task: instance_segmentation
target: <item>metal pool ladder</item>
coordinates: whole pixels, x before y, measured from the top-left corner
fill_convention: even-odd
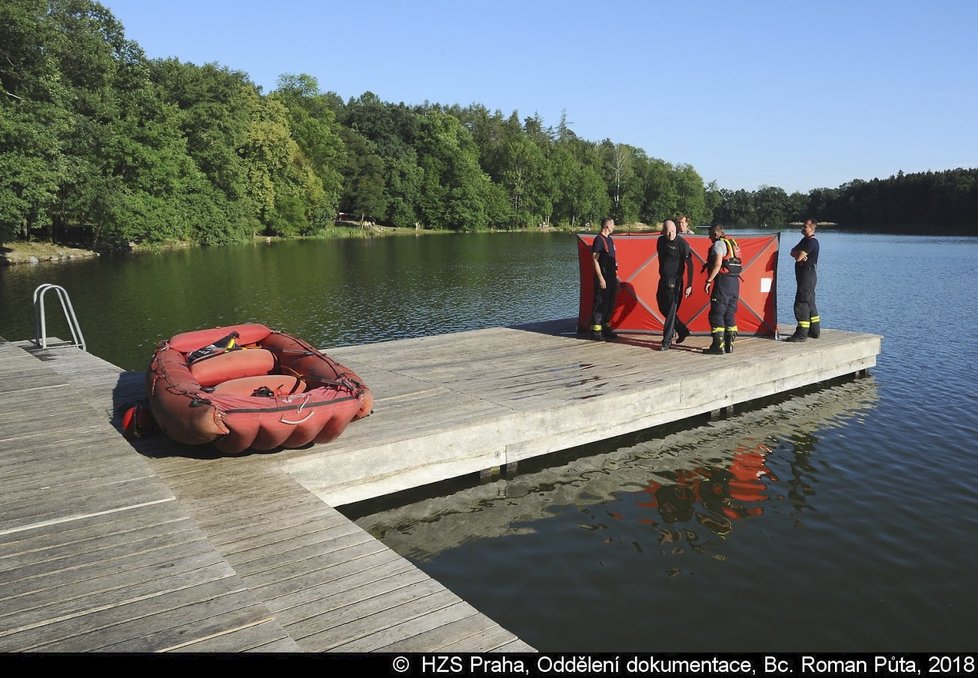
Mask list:
[[[44,302],[44,295],[50,290],[54,290],[62,307],[73,340],[71,344],[66,343],[61,345],[71,345],[79,348],[84,351],[86,350],[85,342],[67,291],[59,285],[44,283],[35,289],[33,297],[34,319],[34,343],[40,348],[48,348],[46,329],[46,320]]]

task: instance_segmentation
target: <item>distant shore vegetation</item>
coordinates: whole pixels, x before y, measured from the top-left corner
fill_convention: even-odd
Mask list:
[[[962,169],[894,177],[789,195],[774,186],[751,192],[721,189],[705,182],[690,164],[671,164],[635,147],[610,140],[592,141],[577,137],[563,116],[555,126],[535,115],[505,114],[479,104],[461,105],[388,103],[369,92],[345,101],[306,74],[283,74],[273,92],[264,93],[245,73],[214,64],[197,65],[173,59],[148,59],[107,8],[90,0],[17,0],[0,4],[0,244],[29,241],[71,243],[99,250],[156,248],[176,243],[211,245],[345,232],[337,221],[361,224],[367,235],[384,231],[567,229],[590,229],[606,214],[623,223],[656,224],[685,212],[695,225],[719,221],[731,226],[776,227],[807,217],[861,225],[923,223],[978,229],[978,170]]]

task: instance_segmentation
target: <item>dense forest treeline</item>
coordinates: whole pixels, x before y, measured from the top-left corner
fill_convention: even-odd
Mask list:
[[[292,236],[318,233],[341,213],[387,225],[431,229],[527,228],[543,224],[581,228],[608,213],[621,222],[655,223],[685,211],[696,224],[718,219],[735,226],[779,225],[809,215],[845,223],[885,223],[891,218],[975,224],[976,171],[966,170],[861,182],[789,196],[777,188],[733,192],[706,185],[692,166],[656,160],[641,149],[607,140],[596,142],[580,139],[563,120],[550,127],[538,116],[505,115],[480,105],[391,104],[368,92],[345,102],[308,75],[283,74],[275,90],[265,94],[244,73],[213,64],[200,66],[171,59],[148,59],[107,8],[91,0],[8,0],[0,5],[0,243],[20,239],[84,243],[99,248],[186,241],[207,244],[239,242],[258,235]]]
[[[899,173],[886,179],[854,180],[834,189],[822,188],[812,190],[807,194],[798,193],[788,194],[778,187],[764,187],[754,192],[719,190],[719,199],[711,198],[714,205],[713,220],[737,227],[780,227],[789,221],[799,221],[810,216],[819,220],[889,231],[897,231],[913,228],[978,234],[978,169],[960,169],[909,174]]]

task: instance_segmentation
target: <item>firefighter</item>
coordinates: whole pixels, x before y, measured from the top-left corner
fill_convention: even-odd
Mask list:
[[[789,253],[795,260],[795,272],[797,287],[794,305],[794,312],[797,324],[794,334],[784,340],[791,342],[801,342],[809,338],[820,338],[820,317],[817,310],[815,298],[815,291],[817,280],[816,272],[819,253],[819,243],[815,235],[817,223],[814,219],[808,219],[804,222],[801,232],[803,236],[800,242]]]
[[[678,317],[678,310],[684,297],[688,297],[692,293],[693,279],[692,254],[689,244],[678,235],[675,223],[671,220],[666,220],[663,225],[663,234],[658,238],[656,248],[658,257],[660,277],[656,296],[659,309],[663,316],[663,337],[660,350],[668,350],[676,333],[676,343],[681,344],[691,332]],[[686,285],[682,285],[685,271]]]
[[[711,326],[712,344],[704,353],[716,355],[731,353],[738,330],[735,319],[739,300],[741,264],[739,247],[733,237],[726,237],[722,224],[716,224],[710,227],[709,234],[713,244],[709,252],[708,261],[704,268],[707,272],[705,291],[710,295],[711,303],[709,318]]]
[[[606,217],[602,219],[600,233],[596,236],[591,249],[595,274],[594,279],[594,300],[590,338],[599,341],[615,339],[616,333],[611,329],[610,322],[614,307],[619,284],[618,284],[616,253],[612,234],[616,225],[612,218]]]

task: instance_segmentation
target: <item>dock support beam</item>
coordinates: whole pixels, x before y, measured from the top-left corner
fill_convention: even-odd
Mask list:
[[[480,482],[485,482],[495,480],[501,475],[502,467],[500,466],[493,466],[479,471],[479,476]]]
[[[732,416],[734,413],[734,405],[729,405],[721,408],[710,411],[709,416],[710,420],[713,420],[725,418]]]

